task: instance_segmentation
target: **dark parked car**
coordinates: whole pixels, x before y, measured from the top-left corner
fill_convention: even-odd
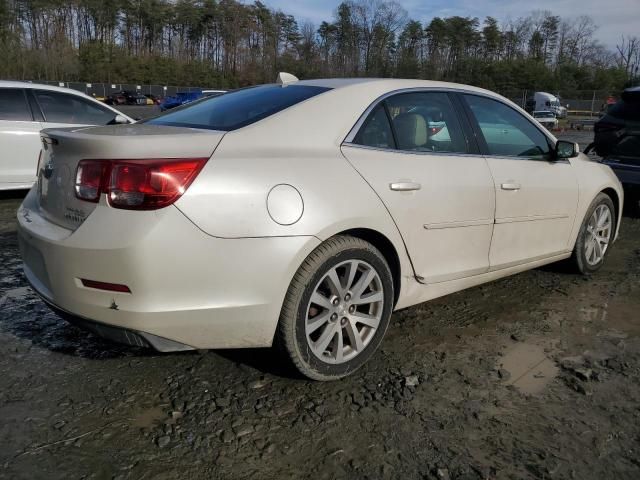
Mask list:
[[[603,161],[611,167],[624,185],[629,204],[633,204],[637,209],[640,198],[640,87],[633,87],[625,90],[622,94],[620,100],[608,108],[606,112],[594,125],[594,140],[593,147],[598,155],[603,156]]]
[[[112,105],[147,105],[147,97],[141,93],[130,91],[120,91],[110,95],[105,99],[105,103]]]

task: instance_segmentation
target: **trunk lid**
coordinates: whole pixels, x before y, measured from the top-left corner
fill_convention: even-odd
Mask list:
[[[136,124],[114,126],[53,129],[45,129],[41,133],[43,147],[37,174],[37,194],[39,208],[42,215],[50,221],[62,227],[72,230],[76,230],[99,204],[78,199],[75,195],[75,181],[76,167],[81,159],[149,159],[210,157],[226,132],[154,125]]]

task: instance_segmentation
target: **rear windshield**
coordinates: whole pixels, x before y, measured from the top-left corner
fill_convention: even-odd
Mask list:
[[[242,89],[211,98],[207,98],[200,101],[169,112],[144,122],[149,124],[208,129],[228,131],[240,128],[258,121],[330,89],[324,87],[300,85],[264,85]]]
[[[633,102],[621,100],[609,108],[608,113],[613,116],[622,120],[636,121],[640,121],[640,101],[633,101]]]

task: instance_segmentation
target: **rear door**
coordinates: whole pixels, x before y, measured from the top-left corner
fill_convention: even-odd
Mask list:
[[[350,135],[342,148],[344,155],[376,192],[384,203],[400,230],[417,273],[428,283],[441,282],[486,272],[489,266],[488,257],[494,218],[494,189],[490,171],[485,159],[468,140],[466,120],[459,115],[449,94],[445,92],[427,91],[413,91],[393,95],[375,105],[358,130]]]
[[[494,229],[489,258],[491,269],[496,270],[565,252],[569,247],[569,239],[578,203],[578,185],[576,175],[569,160],[552,161],[552,141],[530,118],[497,99],[465,93],[462,97],[466,103],[470,119],[474,124],[494,180],[496,204]]]
[[[40,150],[40,142],[39,133],[42,127],[40,122],[35,119],[31,110],[25,90],[20,88],[0,88],[0,155],[0,188],[6,189],[28,187],[35,181],[38,157]]]

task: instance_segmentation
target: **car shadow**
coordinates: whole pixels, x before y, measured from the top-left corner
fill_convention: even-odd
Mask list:
[[[0,200],[22,199],[26,196],[29,191],[29,189],[24,189],[20,190],[4,190],[0,191]]]
[[[274,347],[270,348],[254,348],[236,349],[212,350],[212,352],[226,360],[242,365],[250,367],[262,373],[282,378],[294,380],[308,380],[291,366],[289,362],[285,359],[283,354]]]

